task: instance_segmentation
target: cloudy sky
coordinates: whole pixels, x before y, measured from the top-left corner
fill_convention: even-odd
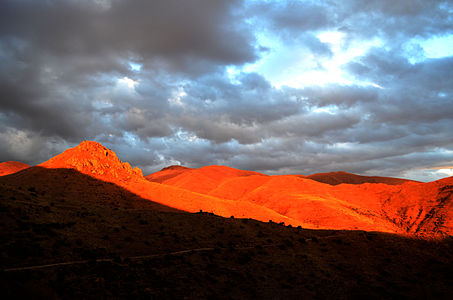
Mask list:
[[[142,168],[146,174],[172,164],[194,167],[216,164],[274,174],[305,174],[341,170],[360,174],[403,177],[427,181],[453,175],[453,3],[449,1],[407,0],[278,1],[204,0],[0,0],[0,161],[17,160],[32,164],[40,163],[84,140],[95,140],[117,152],[120,158]]]

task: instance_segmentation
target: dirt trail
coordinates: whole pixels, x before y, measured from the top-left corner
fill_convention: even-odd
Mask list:
[[[2,271],[7,272],[24,271],[31,270],[35,270],[55,267],[71,265],[82,264],[86,264],[92,262],[100,263],[101,262],[107,262],[116,263],[118,259],[108,258],[102,258],[104,259],[71,261],[51,264],[47,264],[31,266],[7,268]],[[122,260],[137,260],[154,258],[161,257],[169,255],[181,255],[195,252],[214,251],[217,249],[228,249],[226,248],[203,247],[205,248],[196,248],[176,251],[157,254],[146,255],[126,257]],[[247,250],[256,248],[258,246],[265,248],[272,247],[277,247],[281,244],[266,244],[268,245],[255,245],[249,246],[235,247],[232,249],[239,250]],[[317,237],[317,240],[320,240],[346,236],[344,233],[340,235],[333,235],[321,237]],[[307,241],[313,241],[312,237],[304,240]]]

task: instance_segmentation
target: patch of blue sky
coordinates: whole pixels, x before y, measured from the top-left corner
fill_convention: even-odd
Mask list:
[[[124,138],[129,145],[134,146],[138,143],[137,142],[139,139],[136,134],[128,131],[124,132]]]
[[[301,88],[314,85],[321,86],[329,84],[372,86],[379,88],[383,88],[376,83],[359,81],[351,76],[343,70],[342,66],[355,59],[366,54],[368,50],[374,47],[379,47],[383,45],[383,41],[377,38],[365,41],[351,41],[345,43],[346,34],[336,31],[321,31],[316,36],[320,42],[326,44],[332,52],[332,56],[324,56],[314,53],[302,43],[285,43],[277,36],[267,34],[263,32],[256,34],[259,44],[269,49],[268,51],[262,53],[260,59],[254,63],[243,66],[241,71],[246,72],[257,72],[266,78],[274,87],[279,88],[286,86],[297,88]],[[235,73],[230,70],[230,74]]]
[[[331,115],[332,115],[336,114],[339,110],[338,106],[334,105],[327,105],[329,106],[317,107],[312,109],[312,112],[317,113],[327,113]]]
[[[421,41],[421,46],[424,50],[426,54],[424,55],[428,58],[440,58],[453,56],[453,34],[448,34],[450,35],[436,36],[431,38],[422,42]]]
[[[129,64],[130,70],[138,72],[139,71],[141,71],[142,67],[142,65],[134,62],[129,62]]]
[[[445,35],[441,35],[432,37],[428,39],[424,39],[416,38],[407,43],[405,49],[409,62],[413,64],[421,62],[427,59],[432,59],[448,57],[453,56],[453,34],[449,34]]]

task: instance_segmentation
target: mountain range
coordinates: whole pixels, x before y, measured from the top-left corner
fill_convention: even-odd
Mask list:
[[[144,199],[161,206],[181,211],[192,212],[204,211],[225,217],[250,218],[265,222],[270,221],[314,229],[338,229],[375,231],[434,236],[451,235],[453,231],[453,177],[427,183],[395,178],[356,175],[344,172],[320,173],[307,176],[301,175],[267,175],[256,172],[239,170],[225,166],[208,166],[196,169],[179,166],[171,166],[144,177],[139,167],[132,168],[130,164],[121,162],[115,153],[97,142],[85,141],[76,147],[68,150],[35,167],[16,162],[8,162],[0,164],[0,174],[14,173],[0,180],[10,184],[28,183],[37,186],[48,184],[50,193],[58,186],[60,179],[50,170],[63,169],[72,169],[97,179],[117,185]]]
[[[355,175],[343,172],[322,173],[310,175],[269,175],[222,166],[208,166],[196,169],[180,166],[170,166],[145,177],[140,169],[120,160],[114,152],[96,142],[86,141],[38,165],[32,166],[16,162],[0,163],[0,287],[3,299],[32,298],[51,299],[72,298],[76,299],[125,298],[268,299],[371,298],[450,299],[453,291],[453,258],[452,217],[453,177],[427,183],[394,178]]]

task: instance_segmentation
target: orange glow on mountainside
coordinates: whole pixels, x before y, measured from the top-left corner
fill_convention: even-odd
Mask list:
[[[390,232],[406,234],[420,234],[429,236],[453,234],[453,177],[428,183],[423,183],[393,178],[360,176],[341,172],[318,174],[308,176],[292,175],[282,175],[270,176],[250,171],[244,171],[224,166],[211,166],[195,169],[178,166],[172,166],[144,177],[141,170],[120,161],[114,152],[95,142],[84,141],[78,146],[68,150],[37,166],[48,169],[73,169],[81,173],[103,181],[112,183],[127,190],[140,197],[166,207],[189,212],[206,211],[225,217],[251,218],[266,222],[270,220],[307,228],[360,230]],[[33,167],[20,173],[20,181],[39,181],[33,174]],[[19,180],[19,175],[12,174],[1,178],[6,181]],[[112,196],[117,197],[120,202],[121,196]]]
[[[12,174],[21,171],[21,170],[29,168],[30,166],[24,163],[20,162],[13,161],[10,161],[6,162],[0,163],[0,176],[2,176]]]

